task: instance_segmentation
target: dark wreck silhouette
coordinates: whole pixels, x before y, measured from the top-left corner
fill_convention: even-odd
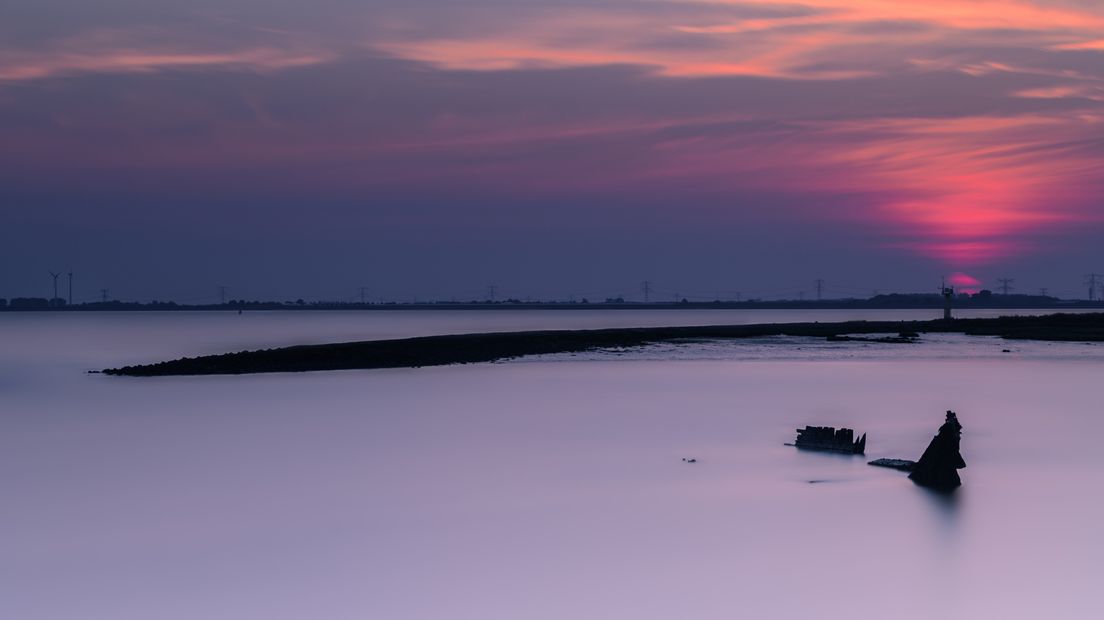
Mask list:
[[[918,461],[902,459],[879,459],[869,462],[870,465],[893,468],[909,472],[909,476],[915,483],[938,491],[949,492],[961,486],[962,482],[957,470],[967,467],[959,449],[962,427],[955,412],[947,410],[945,421]]]
[[[866,437],[865,433],[858,439],[854,440],[854,431],[849,428],[843,428],[807,426],[803,429],[797,429],[797,436],[793,444],[788,444],[802,449],[838,452],[850,454],[861,454],[865,453]]]
[[[953,490],[962,484],[957,470],[967,467],[960,451],[960,442],[962,427],[953,411],[946,411],[946,420],[908,476],[918,484],[940,490]]]

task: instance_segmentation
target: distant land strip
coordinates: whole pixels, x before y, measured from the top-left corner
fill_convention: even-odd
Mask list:
[[[626,328],[587,330],[559,330],[443,335],[400,339],[297,346],[214,355],[102,370],[104,374],[130,376],[216,375],[361,369],[409,368],[495,361],[533,355],[638,347],[649,344],[690,339],[718,340],[773,336],[836,337],[850,334],[953,333],[1048,341],[1104,341],[1104,313],[919,321],[863,321],[704,326]]]
[[[291,301],[229,300],[224,303],[193,304],[162,301],[141,302],[112,300],[70,304],[63,298],[0,298],[0,312],[163,312],[340,311],[412,311],[554,310],[617,311],[652,310],[737,310],[926,309],[941,310],[946,302],[940,294],[894,294],[879,294],[869,298],[775,300],[747,299],[741,301],[725,300],[689,300],[640,302],[617,297],[599,301],[526,301],[515,299],[495,301],[438,301],[408,302],[386,301],[361,303],[345,301]],[[1036,295],[993,295],[984,290],[977,294],[958,294],[953,301],[954,309],[1043,310],[1058,312],[1082,309],[1104,310],[1104,300],[1065,299]]]

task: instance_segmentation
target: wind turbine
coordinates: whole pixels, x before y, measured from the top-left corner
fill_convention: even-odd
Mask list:
[[[61,273],[56,273],[51,271],[49,272],[53,279],[53,296],[50,301],[49,305],[53,306],[56,302],[55,301],[58,297],[58,279]]]

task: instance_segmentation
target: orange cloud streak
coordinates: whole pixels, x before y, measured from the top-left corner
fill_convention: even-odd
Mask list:
[[[692,9],[702,4],[685,1],[686,17],[666,12],[650,16],[646,6],[632,15],[601,6],[560,8],[545,12],[503,10],[487,21],[497,25],[470,35],[412,36],[404,29],[375,32],[371,46],[402,57],[428,62],[445,68],[483,70],[538,66],[551,67],[622,63],[654,66],[661,74],[678,76],[741,75],[817,79],[835,79],[891,70],[882,63],[897,57],[908,62],[919,46],[971,36],[993,37],[992,31],[1017,32],[1001,36],[1039,49],[1101,49],[1100,32],[1104,30],[1104,9],[1050,7],[1037,2],[1009,0],[805,0],[796,5],[772,0],[732,0],[718,4],[735,8],[779,9],[779,15],[697,23]],[[820,60],[833,57],[833,52],[866,48],[866,68],[846,71],[814,68]],[[703,37],[710,45],[650,46],[651,39],[675,34]],[[917,29],[889,28],[886,24],[913,24]],[[808,10],[795,16],[783,10],[796,7]]]
[[[202,69],[207,68],[271,71],[326,62],[337,58],[336,54],[298,44],[280,46],[270,45],[239,46],[227,45],[222,49],[214,50],[202,45],[167,42],[149,42],[157,34],[146,31],[128,32],[105,31],[91,33],[61,41],[41,50],[7,50],[0,48],[0,82],[41,79],[83,73],[139,73],[178,68]]]

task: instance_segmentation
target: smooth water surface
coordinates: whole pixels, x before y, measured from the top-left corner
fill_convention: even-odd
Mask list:
[[[917,345],[832,344],[810,339],[765,339],[742,343],[684,343],[663,347],[441,368],[190,378],[123,378],[83,374],[89,368],[261,346],[464,331],[738,322],[737,317],[675,312],[454,313],[0,314],[0,471],[4,501],[0,546],[0,617],[24,619],[255,619],[872,618],[1096,618],[1103,610],[1097,588],[1104,562],[1101,386],[1104,346],[1073,343],[1009,343],[993,338],[926,337]],[[918,457],[948,410],[956,410],[963,424],[964,487],[949,499],[916,487],[901,473],[864,465],[877,457]],[[869,434],[867,458],[803,452],[782,445],[804,424],[846,425]],[[741,322],[788,320],[773,313]]]

